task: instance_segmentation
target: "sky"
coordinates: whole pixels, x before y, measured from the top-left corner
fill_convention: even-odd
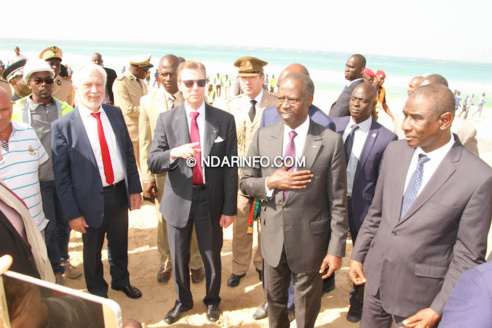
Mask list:
[[[2,37],[27,39],[64,40],[127,41],[190,44],[279,48],[314,50],[465,61],[492,62],[492,44],[489,40],[492,33],[490,18],[492,11],[492,0],[457,1],[425,0],[402,1],[326,0],[251,0],[245,1],[223,0],[183,0],[179,1],[157,0],[143,0],[127,2],[110,0],[63,1],[55,0],[44,2],[37,0],[24,0],[21,5],[26,10],[19,12],[18,4],[13,1],[2,5],[3,10],[0,26]],[[18,12],[11,15],[5,13]]]

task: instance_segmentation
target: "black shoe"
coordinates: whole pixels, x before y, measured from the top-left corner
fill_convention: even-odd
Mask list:
[[[227,281],[227,285],[230,287],[234,287],[238,286],[241,279],[241,278],[245,277],[245,274],[241,275],[239,275],[231,274]]]
[[[253,319],[258,320],[260,320],[268,317],[268,303],[266,300],[263,304],[258,307],[253,315]]]
[[[349,322],[356,323],[360,321],[361,320],[362,312],[362,307],[358,308],[351,306],[350,307],[346,317]]]
[[[187,308],[174,306],[170,311],[166,314],[165,321],[167,324],[172,324],[178,320],[183,312],[190,311]]]
[[[263,271],[256,268],[256,270],[259,276],[259,280],[262,281],[263,281]]]
[[[208,305],[207,308],[207,317],[210,322],[215,322],[219,319],[220,315],[220,311],[218,307],[218,305]]]
[[[295,320],[295,308],[291,309],[293,310],[288,310],[288,318],[289,322],[291,322]]]
[[[126,296],[133,299],[137,299],[141,297],[142,295],[141,291],[137,288],[133,286],[130,285],[122,287],[112,286],[110,287],[114,290],[115,290],[124,292]]]
[[[328,279],[323,280],[323,286],[322,295],[332,292],[336,288],[335,283],[335,279],[331,277],[327,278]]]

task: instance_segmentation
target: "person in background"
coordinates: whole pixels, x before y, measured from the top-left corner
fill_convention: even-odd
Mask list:
[[[53,96],[59,100],[66,103],[71,106],[74,106],[75,98],[75,91],[73,87],[71,79],[67,76],[61,76],[62,65],[61,65],[63,54],[62,50],[55,46],[51,46],[44,49],[39,53],[39,58],[47,62],[51,67],[55,75],[55,83],[53,91]]]
[[[113,69],[109,68],[103,66],[103,59],[101,54],[96,52],[92,56],[92,63],[93,63],[102,67],[103,67],[106,72],[107,76],[107,80],[105,88],[105,93],[103,103],[113,105],[114,103],[114,99],[113,86],[115,79],[116,81],[117,75],[116,73]]]

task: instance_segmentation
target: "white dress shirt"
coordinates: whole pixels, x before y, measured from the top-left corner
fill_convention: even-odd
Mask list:
[[[79,104],[78,106],[82,120],[94,154],[102,181],[103,187],[109,186],[106,181],[99,138],[97,127],[97,119],[90,114],[100,112],[100,116],[106,141],[108,145],[114,176],[114,184],[124,180],[124,174],[121,155],[118,150],[116,139],[112,126],[105,111],[100,109],[95,112]]]
[[[417,167],[419,154],[424,154],[429,157],[430,160],[424,163],[423,172],[422,182],[418,195],[422,191],[433,175],[443,159],[455,143],[454,137],[452,134],[449,142],[445,145],[431,152],[426,153],[419,147],[415,149],[406,177],[405,186],[403,194],[404,194],[407,188],[411,178],[413,174]]]
[[[347,159],[348,163],[347,168],[347,194],[352,195],[353,184],[357,168],[358,162],[365,144],[370,128],[372,124],[372,117],[369,117],[368,119],[358,124],[359,128],[354,131],[354,140],[351,153],[349,158]],[[343,136],[344,143],[352,130],[352,126],[356,125],[356,124],[351,117],[344,131]]]

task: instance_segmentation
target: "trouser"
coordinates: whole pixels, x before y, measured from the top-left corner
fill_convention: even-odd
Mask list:
[[[249,196],[245,196],[240,192],[238,193],[237,210],[237,214],[236,219],[233,225],[233,236],[232,249],[233,253],[232,260],[232,273],[238,275],[242,275],[246,273],[249,267],[252,255],[253,241],[253,234],[247,234],[249,217],[251,209],[251,205],[249,202]],[[256,221],[258,236],[257,237],[258,245],[253,260],[255,268],[262,271],[263,263],[263,258],[261,254],[261,247],[260,240],[261,236],[259,220]]]
[[[208,202],[207,190],[193,191],[191,207],[189,216],[185,227],[179,228],[169,225],[167,226],[170,250],[173,266],[177,298],[176,303],[176,308],[190,309],[194,306],[190,286],[189,264],[190,258],[190,243],[193,227],[195,225],[198,244],[204,264],[206,281],[206,295],[203,301],[206,305],[218,305],[221,300],[219,295],[220,291],[221,277],[221,258],[220,254],[223,242],[223,232],[217,221],[212,222],[209,216],[209,206]]]
[[[302,273],[295,273],[290,270],[284,249],[282,253],[279,265],[276,267],[271,267],[265,260],[265,280],[267,292],[269,323],[269,327],[289,327],[290,323],[288,317],[288,290],[291,279],[293,280],[294,291],[294,295],[296,306],[296,323],[298,328],[310,327],[314,327],[321,305],[322,283],[321,276],[318,271]]]
[[[398,316],[392,315],[384,311],[381,304],[379,290],[375,297],[366,292],[364,296],[364,302],[361,323],[360,328],[391,328],[391,326],[394,322],[395,327],[405,327],[401,322],[407,318]]]
[[[135,157],[137,167],[140,171],[140,159],[139,146],[139,142],[138,140],[134,141],[132,139],[132,143]]]
[[[364,285],[354,285],[354,290],[349,293],[350,306],[359,309],[363,307],[363,303]],[[357,238],[360,227],[355,223],[353,216],[352,200],[353,199],[349,198],[347,204],[349,223],[349,227],[351,235],[353,245],[354,247]]]
[[[51,181],[40,181],[41,194],[43,205],[43,211],[49,222],[45,230],[46,244],[49,259],[53,269],[54,273],[64,273],[64,268],[60,264],[61,260],[65,260],[69,258],[68,251],[68,247],[71,229],[62,208],[60,200],[56,191],[56,187],[55,183],[52,179]]]
[[[104,215],[102,225],[98,228],[86,227],[86,233],[82,234],[83,246],[84,274],[88,291],[92,294],[107,298],[108,285],[104,279],[103,274],[103,267],[101,259],[101,253],[105,236],[107,237],[108,259],[112,281],[112,286],[117,287],[124,287],[130,285],[128,267],[128,210],[127,195],[123,182],[119,187],[109,190],[103,192],[104,198]]]

